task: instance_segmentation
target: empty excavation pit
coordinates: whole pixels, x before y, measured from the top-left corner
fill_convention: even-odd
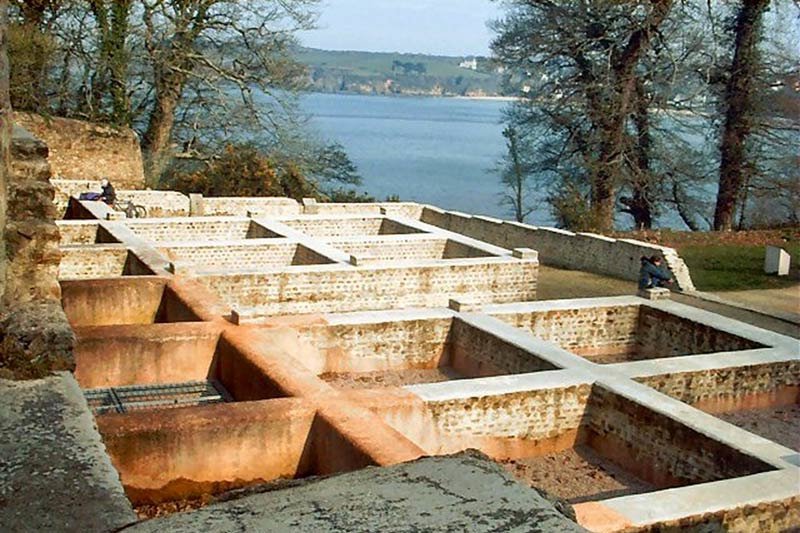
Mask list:
[[[547,302],[538,309],[521,312],[494,312],[492,316],[518,327],[530,331],[534,336],[557,344],[567,350],[598,364],[610,364],[632,361],[763,348],[761,344],[705,324],[690,320],[647,305],[592,306],[561,306],[556,302]]]
[[[501,339],[449,316],[439,318],[405,319],[399,315],[393,320],[388,316],[385,322],[346,323],[298,328],[298,336],[310,348],[297,356],[300,363],[336,388],[350,389],[391,387],[477,377],[536,372],[556,369],[553,365]],[[347,315],[342,315],[341,320],[348,321]]]
[[[362,398],[388,423],[431,454],[444,454],[472,448],[481,450],[503,464],[524,483],[544,489],[558,497],[576,503],[744,476],[772,470],[771,466],[694,430],[673,419],[598,385],[580,384],[482,396],[458,396],[490,385],[491,378],[465,388],[456,383],[413,386],[411,390],[423,398],[419,401],[401,394]],[[539,374],[529,382],[544,384],[555,381],[562,371]]]

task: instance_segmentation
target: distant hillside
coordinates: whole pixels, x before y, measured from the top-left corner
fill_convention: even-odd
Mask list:
[[[487,58],[438,56],[415,54],[383,53],[352,51],[333,51],[305,48],[296,51],[297,58],[309,67],[310,84],[314,90],[322,92],[340,92],[366,94],[396,94],[454,96],[496,96],[500,94],[500,75]]]

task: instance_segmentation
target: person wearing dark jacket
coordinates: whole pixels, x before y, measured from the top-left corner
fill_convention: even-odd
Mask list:
[[[81,193],[78,200],[102,201],[109,205],[113,205],[116,200],[116,194],[113,186],[107,178],[103,178],[100,183],[101,185],[101,193],[93,192]]]
[[[116,195],[115,190],[113,186],[107,178],[101,179],[101,187],[102,191],[100,195],[99,199],[109,205],[113,205],[116,200]]]
[[[658,256],[649,257],[641,257],[641,266],[639,274],[639,289],[644,289],[662,287],[666,287],[672,283],[672,277],[668,270],[661,267],[662,259]]]

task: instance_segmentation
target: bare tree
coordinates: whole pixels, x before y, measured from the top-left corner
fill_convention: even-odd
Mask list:
[[[530,204],[530,181],[532,177],[532,169],[528,157],[529,151],[525,147],[525,140],[521,139],[518,130],[512,126],[507,126],[503,132],[506,142],[507,153],[498,164],[498,168],[505,190],[501,203],[510,207],[517,222],[524,222],[526,216],[532,212],[533,208]]]
[[[530,79],[526,102],[530,106],[547,107],[556,127],[568,131],[567,140],[572,147],[563,156],[577,156],[586,174],[589,189],[591,224],[596,230],[607,231],[613,228],[616,199],[624,169],[625,146],[628,142],[627,124],[636,104],[637,70],[672,7],[672,0],[654,0],[647,2],[599,2],[587,0],[576,2],[556,2],[541,0],[513,0],[508,3],[509,12],[505,19],[495,25],[499,35],[492,45],[495,53],[511,71],[528,73]]]
[[[151,184],[156,184],[172,154],[171,143],[177,113],[190,83],[195,86],[194,114],[202,113],[206,104],[227,110],[232,95],[236,94],[253,121],[270,120],[270,106],[254,100],[254,94],[275,95],[281,88],[294,89],[301,83],[304,68],[295,62],[288,50],[294,42],[294,33],[300,29],[310,28],[315,18],[310,9],[315,0],[263,0],[248,2],[229,0],[142,0],[145,47],[152,74],[153,91],[142,142],[146,176]]]
[[[720,144],[720,156],[719,187],[714,218],[714,230],[733,230],[736,207],[747,181],[749,163],[747,154],[748,140],[752,132],[759,65],[759,52],[758,47],[764,14],[769,6],[769,0],[742,0],[736,18],[734,29],[735,40],[733,57],[728,75],[723,104],[725,111],[725,119]]]

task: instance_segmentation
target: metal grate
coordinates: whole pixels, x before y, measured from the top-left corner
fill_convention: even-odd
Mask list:
[[[155,409],[162,409],[232,401],[231,397],[221,384],[214,380],[173,384],[141,385],[85,390],[84,394],[90,407],[95,414],[102,414],[112,412],[123,413],[136,410]]]

